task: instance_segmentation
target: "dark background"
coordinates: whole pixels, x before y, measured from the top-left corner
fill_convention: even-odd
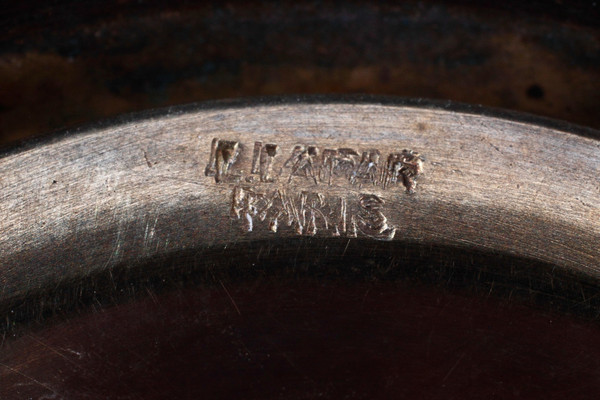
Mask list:
[[[316,1],[294,2],[216,2],[119,0],[95,1],[7,1],[0,10],[0,145],[20,139],[131,111],[199,101],[252,96],[317,93],[332,94],[364,93],[448,100],[523,111],[600,129],[600,11],[595,1],[482,1],[328,2]]]

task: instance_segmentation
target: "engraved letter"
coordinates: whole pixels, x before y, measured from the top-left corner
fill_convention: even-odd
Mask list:
[[[211,144],[211,152],[208,164],[205,169],[205,176],[215,176],[215,182],[219,183],[225,180],[230,173],[230,169],[235,162],[239,154],[240,149],[239,142],[221,140],[214,138]]]
[[[251,174],[259,174],[261,182],[273,182],[274,180],[272,174],[273,164],[273,160],[277,154],[278,145],[274,144],[267,144],[263,147],[261,142],[255,142]]]
[[[325,208],[327,204],[325,200],[325,196],[323,194],[311,192],[312,193],[302,193],[306,195],[306,206],[308,213],[308,220],[305,224],[306,228],[305,234],[313,236],[317,233],[317,229],[318,225],[317,221],[320,220],[323,222],[324,228],[327,232],[329,228],[329,222],[326,214]],[[303,219],[305,218],[307,213],[303,211]]]
[[[342,197],[338,197],[339,203],[338,207],[333,209],[332,212],[333,234],[333,236],[340,236],[341,234],[346,232],[346,210],[347,206],[346,199]]]
[[[389,155],[386,168],[384,182],[384,188],[390,183],[395,183],[400,180],[406,188],[406,192],[413,194],[416,186],[416,179],[423,169],[423,158],[416,152],[404,149],[401,153],[393,153]]]
[[[232,204],[230,214],[231,218],[236,219],[243,219],[245,230],[249,232],[253,231],[254,223],[253,218],[257,213],[257,201],[263,198],[263,196],[252,191],[253,190],[246,189],[236,186],[234,189],[232,196]]]
[[[353,172],[356,168],[358,153],[354,150],[350,148],[340,148],[337,150],[326,149],[323,153],[323,159],[320,177],[322,181],[327,181],[329,185],[331,185],[333,176],[341,175],[348,179],[352,180]]]
[[[294,176],[301,176],[307,178],[312,178],[315,184],[318,184],[317,173],[318,162],[317,160],[319,152],[317,146],[309,146],[305,147],[300,145],[295,146],[289,159],[284,163],[284,167],[291,168],[291,170],[288,181],[290,184]]]
[[[385,201],[373,194],[360,194],[359,204],[361,208],[357,216],[357,224],[360,231],[364,234],[370,237],[381,240],[391,240],[395,236],[396,228],[388,225],[387,220],[381,209]]]
[[[358,181],[360,182],[362,181],[369,182],[375,186],[379,181],[378,171],[378,167],[380,156],[380,152],[375,149],[370,149],[372,150],[364,151],[362,154],[360,163],[354,172],[350,180],[353,185]]]

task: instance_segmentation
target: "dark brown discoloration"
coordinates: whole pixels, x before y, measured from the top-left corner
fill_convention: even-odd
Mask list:
[[[0,143],[130,111],[204,100],[293,93],[317,93],[340,94],[363,93],[449,100],[529,112],[599,128],[600,36],[597,22],[599,8],[590,6],[594,2],[515,1],[508,2],[419,1],[367,3],[282,2],[257,4],[238,1],[223,3],[139,2],[114,0],[81,4],[61,0],[34,6],[8,7],[0,18],[4,29],[0,42]]]
[[[464,397],[466,392],[478,398],[498,396],[513,397],[516,392],[531,398],[547,398],[568,388],[571,399],[585,399],[600,389],[596,376],[600,368],[599,329],[597,323],[576,317],[584,309],[592,319],[598,312],[597,286],[586,285],[560,269],[528,260],[488,257],[476,252],[409,246],[392,241],[370,246],[364,240],[299,238],[291,242],[237,242],[224,249],[193,250],[170,259],[105,271],[73,286],[64,281],[53,293],[50,314],[70,317],[41,321],[35,316],[28,334],[6,339],[0,355],[0,395],[6,399],[37,398],[57,392],[67,398],[91,397],[160,399],[237,398],[261,399],[284,396],[290,399],[305,399],[308,392],[330,400],[347,397],[394,398],[400,393],[412,398]],[[19,314],[27,307],[23,302],[13,309]],[[164,272],[164,265],[177,266]],[[28,302],[33,309],[41,304]]]

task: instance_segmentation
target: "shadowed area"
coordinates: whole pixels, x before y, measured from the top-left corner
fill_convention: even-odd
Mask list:
[[[585,278],[547,265],[500,254],[398,243],[375,243],[370,241],[298,238],[294,240],[231,244],[228,248],[186,251],[136,266],[118,268],[63,285],[4,309],[13,322],[5,333],[16,337],[4,340],[0,370],[6,399],[55,394],[71,398],[165,398],[231,397],[258,398],[386,398],[402,396],[434,398],[530,397],[561,398],[568,392],[570,398],[584,398],[600,390],[600,344],[597,320],[598,284]]]

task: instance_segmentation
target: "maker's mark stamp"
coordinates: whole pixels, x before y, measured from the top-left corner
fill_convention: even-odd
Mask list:
[[[408,193],[414,193],[418,177],[423,171],[423,157],[417,152],[406,149],[391,153],[385,158],[378,149],[365,149],[360,152],[352,148],[320,149],[317,145],[296,144],[286,155],[279,145],[271,143],[255,142],[252,151],[252,160],[250,165],[243,165],[240,155],[247,149],[240,142],[215,138],[211,144],[211,150],[208,163],[205,169],[205,175],[214,177],[216,183],[228,182],[237,183],[243,181],[278,182],[287,183],[298,182],[321,185],[381,186],[384,190],[401,183]]]
[[[205,170],[205,176],[214,177],[215,182],[233,184],[230,213],[231,218],[241,220],[245,231],[251,232],[259,227],[274,232],[284,228],[289,229],[300,235],[315,235],[320,232],[338,236],[355,237],[359,234],[381,240],[391,240],[397,231],[384,214],[384,199],[373,193],[348,194],[343,197],[321,193],[320,188],[352,186],[362,190],[375,187],[385,190],[400,186],[410,195],[415,192],[418,177],[423,171],[423,157],[416,151],[405,149],[384,155],[376,148],[357,149],[348,147],[334,148],[322,148],[312,144],[296,144],[287,152],[277,144],[258,141],[250,148],[237,141],[214,138],[211,143],[210,155]]]
[[[327,196],[317,192],[303,191],[299,193],[289,193],[283,189],[276,189],[269,191],[260,191],[247,187],[237,186],[233,189],[230,213],[231,218],[241,220],[245,230],[250,232],[260,226],[274,232],[286,226],[292,229],[296,234],[313,236],[320,232],[327,233],[334,236],[356,237],[360,234],[380,240],[390,240],[395,236],[396,228],[390,225],[382,211],[384,200],[373,194],[360,194],[356,205],[348,204],[346,198],[335,196]]]

